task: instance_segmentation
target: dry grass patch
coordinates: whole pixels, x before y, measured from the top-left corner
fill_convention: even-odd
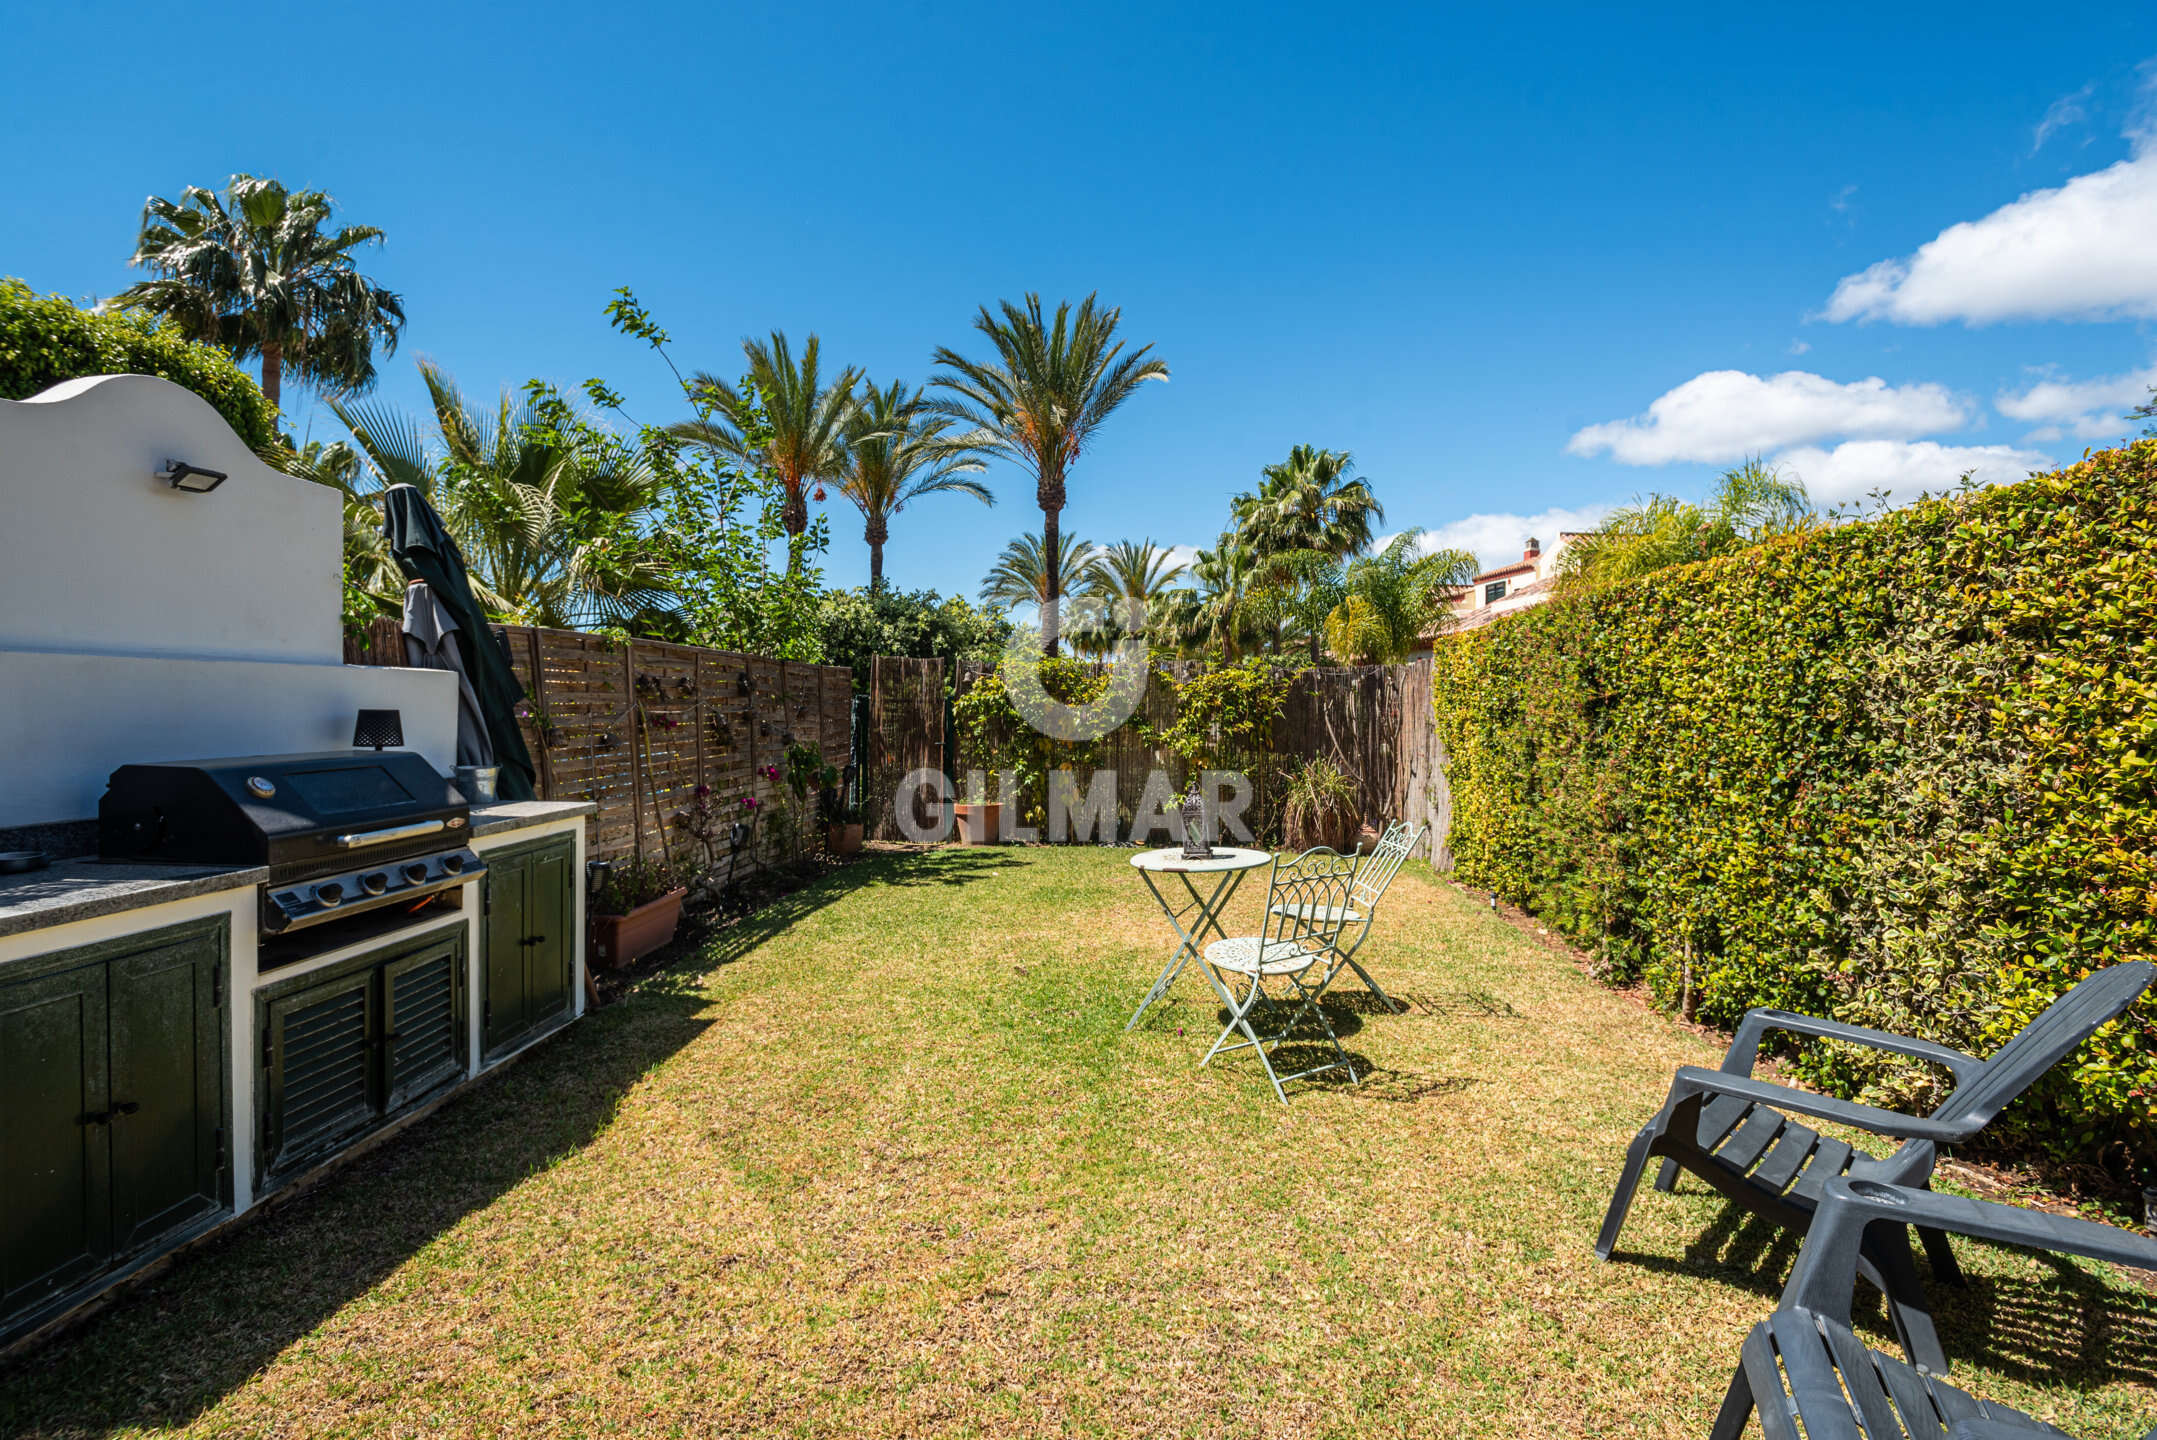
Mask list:
[[[1121,1030],[1171,937],[1121,853],[1095,850],[946,851],[865,861],[759,914],[288,1211],[255,1226],[0,1377],[0,1432],[12,1434],[405,1435],[1704,1435],[1745,1329],[1769,1311],[1794,1251],[1688,1183],[1676,1197],[1643,1194],[1612,1266],[1588,1252],[1625,1141],[1658,1101],[1671,1069],[1714,1054],[1414,866],[1396,883],[1368,953],[1375,974],[1413,1005],[1399,1017],[1360,1004],[1352,981],[1333,1011],[1347,1047],[1373,1068],[1364,1085],[1304,1084],[1284,1111],[1248,1058],[1194,1067],[1218,1027],[1211,995],[1191,976],[1131,1035]],[[2157,1416],[2157,1305],[2127,1282],[2063,1262],[1967,1245],[1972,1290],[1947,1299],[1941,1326],[1961,1381],[2090,1436],[2140,1436]],[[1255,926],[1260,885],[1231,913]]]

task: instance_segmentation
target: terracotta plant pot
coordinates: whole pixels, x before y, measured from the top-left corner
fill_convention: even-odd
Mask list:
[[[965,845],[987,845],[1000,843],[1002,837],[1000,819],[1002,807],[1000,802],[979,804],[958,804],[954,806],[958,842]]]
[[[864,824],[857,823],[829,823],[826,828],[826,849],[834,855],[850,855],[861,851],[864,837]]]
[[[595,961],[614,968],[626,965],[670,943],[677,931],[687,888],[678,888],[623,915],[596,915],[592,917],[593,936],[592,955]]]

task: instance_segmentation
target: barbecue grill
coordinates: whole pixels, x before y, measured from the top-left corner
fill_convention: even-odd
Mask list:
[[[270,874],[259,895],[263,934],[280,934],[370,910],[411,902],[460,886],[486,868],[469,845],[469,808],[465,797],[421,756],[408,752],[330,752],[122,766],[112,774],[99,809],[100,855],[107,859],[268,867]]]

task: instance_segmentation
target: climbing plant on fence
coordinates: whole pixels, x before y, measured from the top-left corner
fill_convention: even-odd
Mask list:
[[[2157,952],[2157,442],[2143,442],[2019,484],[1936,501],[1542,607],[1440,643],[1433,665],[1435,722],[1448,753],[1457,876],[1523,904],[1594,953],[1613,980],[1644,980],[1660,1003],[1726,1026],[1755,1004],[1807,1010],[1986,1053],[2093,968]],[[2002,1140],[2126,1172],[2157,1166],[2157,1007],[2147,1003],[2099,1036],[2003,1118]],[[1929,1105],[1946,1077],[1875,1053],[1815,1044],[1796,1057],[1807,1078],[1874,1103]]]

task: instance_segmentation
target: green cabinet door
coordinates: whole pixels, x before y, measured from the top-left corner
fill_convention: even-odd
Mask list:
[[[536,853],[532,858],[527,884],[526,910],[527,936],[527,1024],[535,1027],[555,1021],[572,1010],[574,974],[574,893],[572,889],[573,848],[565,843]]]
[[[221,1013],[222,937],[201,933],[111,961],[108,973],[112,1234],[115,1250],[130,1251],[220,1206],[224,1098]]]
[[[90,965],[0,985],[0,1317],[30,1308],[95,1273],[111,1251],[106,1034],[106,977],[104,965]]]
[[[483,970],[483,1051],[491,1059],[565,1018],[573,1010],[575,928],[574,845],[567,841],[552,841],[489,854],[482,922]]]
[[[527,905],[533,855],[526,852],[489,858],[483,916],[484,980],[483,1009],[483,1050],[490,1058],[512,1044],[529,1029],[526,955]]]

